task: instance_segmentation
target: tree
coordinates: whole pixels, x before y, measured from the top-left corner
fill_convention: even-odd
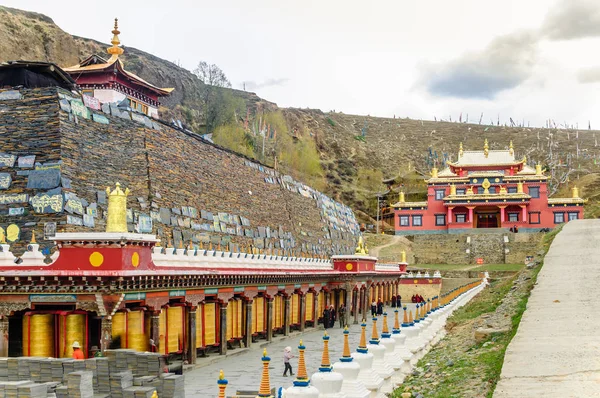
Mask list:
[[[223,110],[230,107],[222,103],[227,102],[228,98],[223,94],[223,88],[231,88],[231,84],[223,71],[216,65],[201,61],[193,72],[206,86],[202,98],[205,121],[207,133],[211,132],[219,125],[230,121],[229,120],[223,121],[223,119],[230,119],[222,114]]]

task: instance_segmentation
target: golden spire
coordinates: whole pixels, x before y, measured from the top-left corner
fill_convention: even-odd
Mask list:
[[[110,188],[106,187],[106,191],[108,198],[108,204],[107,217],[106,232],[118,232],[127,233],[127,197],[130,192],[128,188],[124,191],[121,190],[120,183],[116,182],[116,187],[111,193]]]
[[[357,352],[362,353],[367,353],[368,351],[366,343],[366,324],[363,320],[363,322],[361,325],[361,335],[359,345],[357,351]]]
[[[401,261],[402,263],[406,263],[407,262],[406,259],[406,251],[402,250],[401,253]]]
[[[410,310],[409,312],[408,310],[409,316],[408,322],[410,325],[414,324],[414,318],[413,320],[412,310]],[[416,308],[415,310],[415,315],[416,313]]]
[[[343,358],[351,358],[351,356],[349,344],[349,331],[347,326],[346,326],[343,333],[344,335],[343,354],[342,353]]]
[[[458,154],[459,158],[463,156],[464,153],[463,148],[463,144],[461,141],[459,147],[459,152]]]
[[[485,158],[487,158],[489,154],[489,148],[488,141],[489,140],[485,139],[484,144],[484,154]]]
[[[298,347],[299,353],[298,366],[298,370],[297,379],[303,380],[307,380],[308,378],[305,361],[305,356],[304,352],[306,347],[303,345],[303,341],[301,339]]]
[[[30,243],[31,244],[36,244],[35,231],[32,231],[32,237]]]
[[[403,308],[404,313],[403,316],[403,321],[402,325],[403,327],[410,326],[410,325],[407,312],[407,308],[405,305]]]
[[[535,168],[536,172],[536,176],[540,176],[543,175],[542,166],[539,162],[538,164],[536,164]]]
[[[112,30],[113,36],[112,40],[111,41],[112,47],[109,47],[107,50],[108,53],[111,54],[111,59],[114,58],[118,58],[119,55],[123,54],[124,50],[123,48],[119,47],[120,43],[119,37],[117,36],[121,33],[118,29],[118,20],[116,17],[115,20],[114,29]]]
[[[219,377],[218,381],[217,382],[219,389],[219,393],[218,398],[224,398],[226,397],[225,392],[228,381],[225,379],[223,370],[220,370]]]
[[[359,238],[358,245],[355,250],[355,254],[364,255],[368,254],[367,253],[365,249],[365,246],[364,241],[362,235]]]
[[[456,186],[453,184],[451,184],[450,187],[450,195],[456,195]]]
[[[400,191],[399,196],[399,201],[400,203],[404,203],[405,201],[405,193],[402,191]]]
[[[572,198],[579,198],[579,191],[577,187],[578,186],[574,186],[572,189]]]
[[[269,365],[270,359],[267,355],[267,351],[265,348],[263,351],[263,356],[261,359],[263,363],[263,369],[260,384],[259,390],[258,397],[265,398],[274,398],[271,394],[270,382],[269,371]]]
[[[319,371],[324,372],[329,372],[333,369],[330,362],[329,351],[328,345],[330,337],[328,336],[327,332],[325,332],[323,338],[323,351],[322,355],[321,366],[319,367]]]
[[[373,322],[373,326],[371,338],[369,342],[372,344],[379,344],[379,337],[377,329],[377,318],[375,317],[374,316],[372,320]]]
[[[514,155],[513,141],[511,140],[509,144],[509,153],[511,156]]]
[[[517,193],[523,193],[523,184],[520,180],[517,184]]]
[[[528,157],[524,156],[522,162],[524,167],[527,163],[527,158]]]
[[[502,194],[507,194],[507,190],[505,186],[500,186],[500,188],[499,193]]]
[[[395,316],[394,320],[393,333],[400,333],[399,313],[398,309],[395,309],[394,312],[394,316]]]
[[[430,174],[431,174],[431,178],[438,178],[438,171],[437,167],[433,167]]]
[[[385,338],[390,336],[388,325],[387,316],[387,312],[384,312],[383,315],[383,319],[382,334],[382,338]]]

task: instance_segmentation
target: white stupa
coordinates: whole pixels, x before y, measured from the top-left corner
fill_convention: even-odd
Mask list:
[[[319,398],[319,390],[313,386],[310,385],[310,381],[307,374],[304,352],[306,348],[301,340],[298,347],[299,353],[297,376],[293,383],[293,386],[281,391],[280,394],[281,398]]]
[[[323,337],[323,349],[321,365],[319,368],[319,372],[313,374],[311,378],[311,385],[315,387],[319,392],[319,398],[346,398],[347,396],[342,390],[343,376],[342,374],[334,371],[330,363],[329,350],[328,346],[330,337],[328,335],[326,331]]]
[[[401,364],[399,370],[392,380],[394,384],[401,384],[406,376],[412,371],[412,366],[409,364],[412,357],[412,354],[405,343],[406,339],[405,331],[405,329],[400,329],[399,316],[399,311],[395,309],[395,320],[394,327],[392,331],[392,338],[396,340],[396,347],[394,353],[394,355]],[[403,326],[409,327],[407,312],[407,308],[405,305],[404,310]]]
[[[347,398],[370,398],[370,392],[358,378],[360,370],[360,366],[357,361],[354,361],[351,355],[349,345],[349,332],[347,326],[344,331],[344,343],[342,356],[339,362],[336,362],[333,366],[334,371],[342,374],[343,378],[342,388],[341,391],[345,393]]]
[[[373,354],[368,351],[366,340],[366,323],[361,323],[361,336],[358,348],[357,348],[356,352],[351,354],[352,358],[360,365],[360,369],[358,379],[367,389],[371,391],[370,398],[386,398],[386,394],[380,392],[380,389],[383,384],[383,380],[372,367],[374,358]]]
[[[380,390],[383,394],[390,394],[393,390],[393,386],[391,382],[391,378],[394,373],[393,368],[384,360],[386,349],[383,345],[380,345],[380,341],[377,330],[377,318],[373,316],[373,324],[372,335],[367,346],[368,350],[373,354],[374,358],[372,367],[375,372],[384,380]]]

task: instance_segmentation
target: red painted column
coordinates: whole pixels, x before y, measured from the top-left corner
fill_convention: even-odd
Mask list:
[[[501,223],[502,225],[505,221],[505,207],[500,207],[501,211]]]
[[[447,224],[448,224],[452,222],[452,208],[450,207],[448,207],[447,216]]]
[[[522,220],[523,222],[527,222],[527,217],[526,206],[522,205],[524,206],[520,206],[522,207]]]
[[[469,208],[469,222],[473,223],[473,207],[469,207],[468,210]]]

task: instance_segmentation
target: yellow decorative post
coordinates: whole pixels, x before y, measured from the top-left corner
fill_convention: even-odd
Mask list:
[[[387,316],[387,312],[384,312],[383,314],[382,329],[382,338],[386,338],[387,336],[389,339],[390,334],[388,325]]]
[[[407,310],[407,306],[404,306],[403,309],[403,320],[402,327],[406,327],[410,326],[408,315]]]
[[[120,183],[116,182],[116,187],[111,193],[110,188],[106,187],[106,191],[108,198],[108,202],[107,219],[106,232],[120,232],[127,233],[127,197],[130,192],[128,188],[124,191],[121,190]]]
[[[361,335],[358,348],[357,347],[357,352],[360,353],[367,353],[368,351],[366,341],[366,326],[367,326],[364,320],[363,319],[363,323],[361,325]]]
[[[304,352],[306,347],[303,345],[303,341],[301,339],[298,347],[299,353],[298,365],[297,378],[298,381],[304,381],[308,382],[308,378],[305,361],[305,356]]]
[[[542,165],[538,163],[539,164],[536,164],[535,168],[536,172],[536,176],[540,176],[543,175],[542,169]]]
[[[327,332],[325,332],[323,338],[323,351],[322,355],[321,366],[319,367],[319,371],[322,372],[330,372],[332,371],[332,367],[330,361],[329,350],[328,345],[330,337],[328,336]]]
[[[489,152],[488,140],[486,139],[485,138],[484,145],[484,154],[485,158],[488,158]]]
[[[396,308],[394,311],[394,325],[392,330],[394,334],[400,333],[399,313],[399,312],[398,308],[397,310]]]
[[[509,144],[509,153],[511,156],[514,155],[513,141],[511,140]]]
[[[373,324],[373,326],[371,338],[369,342],[371,344],[379,344],[379,337],[377,329],[377,318],[375,317],[372,318]]]
[[[401,253],[401,261],[402,263],[406,263],[406,251],[402,250]]]
[[[217,382],[219,390],[219,393],[218,398],[224,398],[226,397],[225,392],[228,382],[224,377],[224,373],[222,369],[221,371],[220,369],[219,378]]]
[[[405,193],[402,191],[400,191],[399,196],[399,203],[405,203]]]
[[[32,231],[32,237],[30,243],[31,244],[36,244],[35,231]]]
[[[348,359],[352,360],[349,344],[349,331],[347,326],[346,326],[343,333],[344,335],[344,339],[343,352],[341,361],[344,362],[349,361],[348,360]]]
[[[407,326],[409,325],[413,325],[414,323],[413,315],[412,314],[412,310],[408,311],[409,316],[408,320],[408,324]],[[406,312],[406,308],[405,306],[405,310]],[[415,312],[416,314],[416,309]]]
[[[523,188],[523,184],[522,182],[518,182],[517,185],[517,193],[524,193]]]
[[[264,398],[274,398],[271,392],[269,370],[269,363],[271,359],[267,355],[267,351],[265,348],[263,351],[263,356],[261,359],[263,363],[263,369],[260,384],[259,392],[257,397]]]
[[[579,192],[577,186],[574,186],[572,189],[572,198],[579,198]]]

